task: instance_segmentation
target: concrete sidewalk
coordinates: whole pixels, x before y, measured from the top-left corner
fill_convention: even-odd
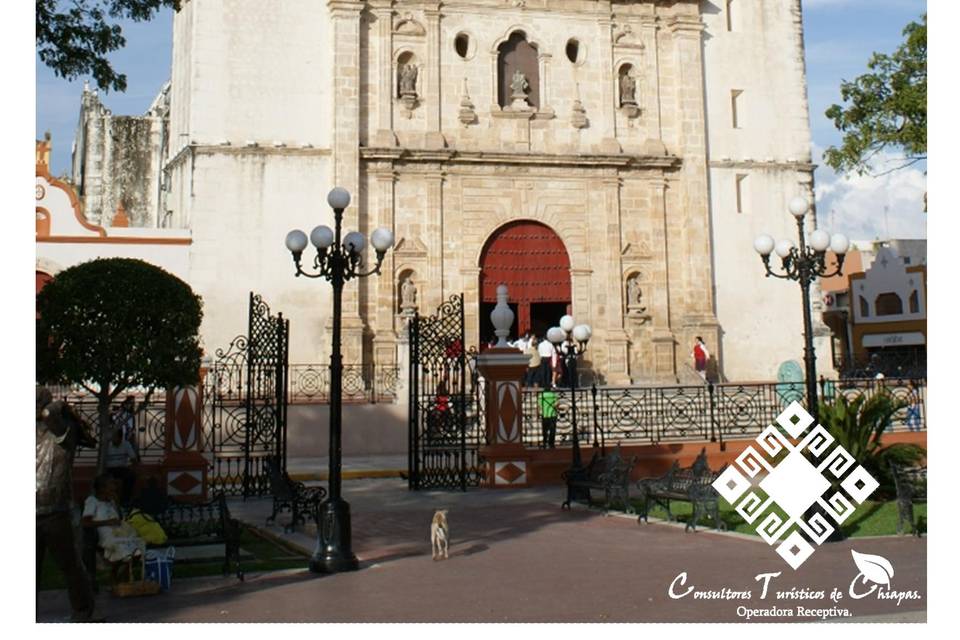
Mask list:
[[[388,478],[400,478],[402,474],[406,474],[408,466],[407,454],[389,455],[351,456],[342,458],[342,478],[347,479]],[[316,481],[326,481],[328,477],[329,465],[329,457],[295,457],[287,459],[287,472],[293,480],[305,482]]]
[[[795,572],[762,539],[704,531],[684,533],[682,527],[660,524],[638,525],[634,517],[608,517],[579,505],[561,512],[562,486],[509,491],[409,492],[401,479],[382,478],[344,482],[344,494],[352,509],[353,545],[362,567],[356,572],[319,577],[304,569],[249,576],[242,584],[234,578],[175,579],[173,591],[156,597],[120,600],[100,595],[101,608],[111,621],[332,622],[743,622],[737,607],[768,608],[775,605],[787,611],[846,608],[853,616],[876,620],[920,621],[926,617],[926,540],[907,537],[860,539],[825,545]],[[917,590],[925,599],[896,601],[874,599],[830,601],[832,589],[845,591],[857,573],[850,550],[886,557],[897,568],[892,587],[898,591]],[[285,535],[280,525],[266,527],[264,521],[270,510],[270,499],[230,501],[232,515],[301,549],[312,552],[316,544],[315,527]],[[430,519],[437,508],[448,508],[451,533],[450,559],[441,563],[431,560],[429,537]],[[708,590],[730,589],[755,592],[751,600],[670,598],[667,591],[680,573],[687,573],[686,587]],[[787,591],[794,587],[825,591],[826,597],[814,600],[759,600],[758,573],[781,572],[770,590]],[[69,616],[65,592],[43,592],[40,598],[40,620],[62,620]],[[753,618],[757,621],[819,621],[819,616],[796,616],[791,618]]]

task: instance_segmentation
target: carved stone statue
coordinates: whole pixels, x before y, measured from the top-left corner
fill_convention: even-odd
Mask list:
[[[520,70],[516,70],[513,75],[510,85],[512,93],[511,98],[515,100],[520,99],[526,100],[526,95],[529,88],[529,83],[524,75]]]
[[[642,304],[642,290],[639,283],[639,278],[633,275],[627,282],[627,309],[629,313],[636,314],[641,314],[647,309]]]
[[[417,288],[411,277],[408,276],[403,282],[401,286],[401,311],[405,314],[412,314],[416,309]]]
[[[637,104],[636,95],[636,79],[628,72],[621,74],[620,83],[620,98],[621,106],[635,105]]]
[[[401,97],[412,96],[417,96],[416,85],[418,74],[418,68],[412,63],[401,65],[399,72],[400,93]]]

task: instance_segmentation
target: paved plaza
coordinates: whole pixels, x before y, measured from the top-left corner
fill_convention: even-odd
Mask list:
[[[858,539],[823,546],[795,573],[763,541],[736,534],[720,534],[707,530],[687,534],[677,525],[661,523],[638,525],[635,518],[609,516],[576,504],[571,512],[561,511],[562,486],[510,491],[475,490],[465,493],[409,492],[401,479],[381,478],[346,481],[343,492],[352,505],[354,548],[362,564],[359,572],[317,577],[305,569],[250,575],[244,583],[231,576],[175,580],[171,592],[154,597],[122,599],[99,595],[102,611],[115,622],[533,622],[572,621],[592,622],[741,621],[737,607],[830,609],[829,593],[836,587],[844,594],[857,572],[849,550],[886,557],[897,570],[891,587],[898,591],[917,590],[925,599],[896,602],[866,598],[855,602],[846,596],[836,605],[863,619],[924,621],[926,605],[926,540],[909,537]],[[231,504],[232,515],[304,549],[314,548],[314,528],[286,535],[279,526],[264,527],[270,499],[235,500]],[[449,561],[432,561],[427,533],[434,509],[448,507],[452,542]],[[793,587],[825,591],[828,597],[812,601],[760,600],[756,574],[781,571],[770,590],[786,591]],[[668,587],[682,571],[689,575],[685,586],[674,589],[754,591],[752,601],[669,598]],[[41,621],[63,621],[69,616],[65,592],[49,591],[40,594],[38,616]]]

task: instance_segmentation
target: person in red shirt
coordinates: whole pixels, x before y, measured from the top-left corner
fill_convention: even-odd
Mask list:
[[[694,360],[694,367],[696,371],[704,381],[706,381],[707,367],[707,362],[710,356],[702,337],[698,336],[697,335],[695,344],[693,348],[692,356]]]

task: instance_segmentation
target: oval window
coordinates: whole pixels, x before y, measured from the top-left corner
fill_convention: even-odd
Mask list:
[[[581,62],[581,49],[579,41],[572,37],[567,43],[566,48],[566,55],[571,63],[577,64],[577,63]]]
[[[455,51],[461,58],[466,59],[470,52],[470,39],[468,35],[464,33],[460,33],[455,37],[454,43]]]

